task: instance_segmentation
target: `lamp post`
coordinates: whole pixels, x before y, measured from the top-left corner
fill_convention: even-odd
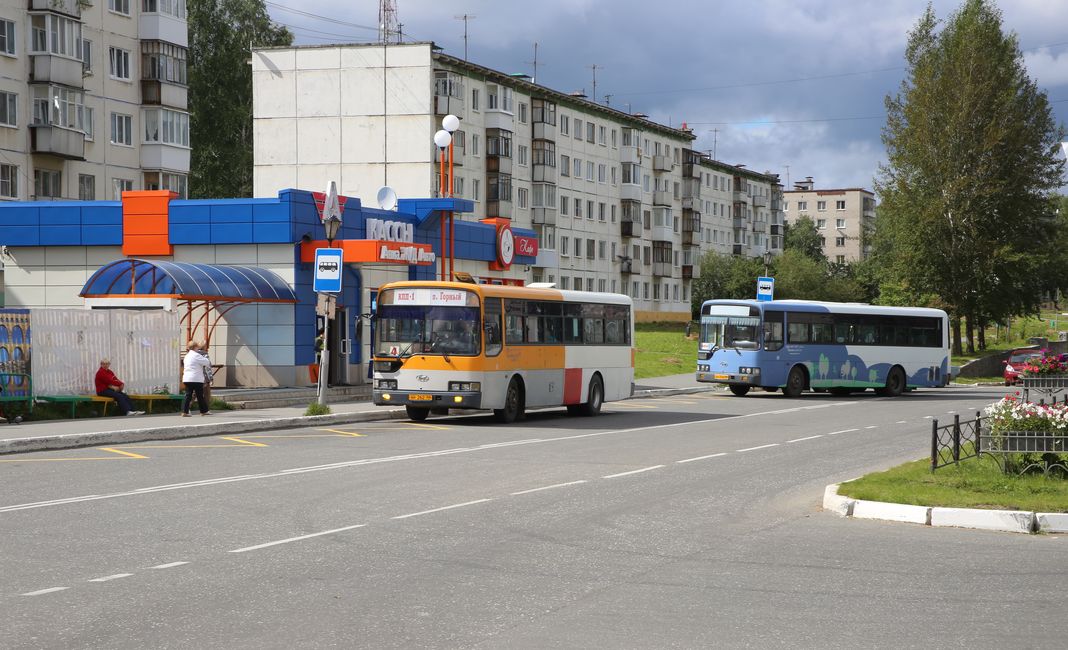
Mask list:
[[[439,196],[444,197],[448,196],[446,157],[446,149],[451,148],[452,136],[449,131],[443,129],[437,131],[433,138],[435,145],[439,148],[440,156],[440,173]],[[440,219],[440,280],[446,280],[446,260],[448,256],[447,252],[446,229],[446,217],[443,212]]]
[[[765,269],[764,277],[767,277],[769,273],[769,267],[773,257],[771,250],[765,250],[763,257],[763,261]]]
[[[457,116],[449,114],[442,118],[442,128],[449,134],[448,155],[448,171],[447,196],[451,198],[454,196],[454,173],[453,173],[455,133],[459,128],[460,120]],[[451,209],[448,213],[448,250],[448,278],[451,282],[454,278],[455,246],[454,213]]]
[[[320,370],[318,387],[317,404],[326,405],[326,388],[328,384],[329,362],[329,328],[330,312],[328,303],[328,308],[323,320],[323,348],[320,354]],[[324,217],[323,222],[328,248],[332,248],[333,244],[342,224],[341,218],[336,214],[331,213]],[[328,302],[334,299],[334,295],[328,295]]]

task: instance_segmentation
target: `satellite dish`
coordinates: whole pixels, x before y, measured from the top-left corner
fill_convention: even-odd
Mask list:
[[[384,186],[377,192],[377,203],[382,210],[392,211],[396,208],[398,199],[396,192],[390,186]]]

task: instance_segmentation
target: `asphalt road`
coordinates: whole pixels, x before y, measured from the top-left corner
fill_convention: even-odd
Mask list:
[[[870,393],[851,397],[705,394],[614,403],[598,418],[571,418],[561,411],[536,412],[515,425],[499,426],[486,416],[381,423],[20,455],[0,461],[0,648],[275,648],[304,647],[443,648],[860,647],[1059,646],[1063,641],[1064,585],[1068,584],[1065,540],[1055,536],[1030,536],[840,519],[819,509],[824,485],[926,454],[932,418],[966,417],[1003,393],[994,389],[953,388],[885,400]]]

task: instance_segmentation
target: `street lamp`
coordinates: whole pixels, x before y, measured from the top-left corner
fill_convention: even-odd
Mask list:
[[[769,267],[773,257],[771,250],[765,250],[763,257],[763,261],[765,269],[765,277],[767,277],[769,273]]]
[[[332,247],[332,243],[336,237],[343,221],[336,215],[332,214],[323,219],[323,221],[328,247]]]

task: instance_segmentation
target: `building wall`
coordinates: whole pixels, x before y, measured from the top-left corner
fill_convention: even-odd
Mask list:
[[[841,263],[857,261],[865,258],[869,252],[864,249],[864,233],[873,227],[875,215],[875,198],[872,192],[861,189],[838,189],[824,190],[811,189],[784,192],[787,219],[791,224],[804,214],[814,221],[820,234],[824,237],[823,252],[829,261]],[[838,207],[838,202],[844,202],[844,207]]]

